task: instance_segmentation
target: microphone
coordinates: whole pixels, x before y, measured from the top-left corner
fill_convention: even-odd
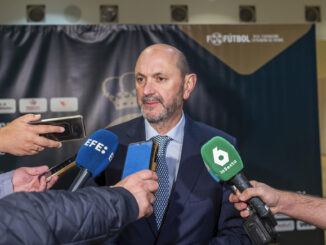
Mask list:
[[[203,145],[201,149],[201,153],[204,163],[210,174],[216,181],[222,180],[229,184],[233,192],[235,193],[237,188],[241,192],[248,188],[253,187],[242,172],[243,164],[240,156],[232,144],[223,138],[216,136]],[[254,210],[244,224],[244,227],[252,241],[256,244],[265,244],[272,241],[275,241],[277,234],[274,228],[277,224],[277,223],[268,206],[258,197],[254,197],[249,200],[249,209]],[[256,212],[258,215],[262,220],[257,217]]]
[[[79,173],[71,185],[69,189],[71,191],[75,191],[79,188],[83,186],[86,181],[90,176],[94,178],[100,174],[109,164],[112,160],[115,152],[118,146],[118,137],[113,133],[107,130],[100,129],[93,133],[85,142],[80,149],[77,154],[76,161],[77,166],[81,169]]]
[[[153,171],[157,170],[156,169],[156,156],[158,148],[158,143],[154,142],[150,140],[151,141],[145,141],[129,144],[128,148],[122,176],[122,180],[123,179],[128,176],[139,171],[147,169],[151,169]]]

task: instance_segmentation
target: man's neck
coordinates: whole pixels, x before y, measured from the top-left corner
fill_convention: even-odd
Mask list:
[[[182,116],[182,111],[177,115],[175,117],[175,115],[168,118],[161,122],[154,123],[150,123],[150,124],[160,135],[164,135],[170,131],[173,127],[175,127],[180,120]]]

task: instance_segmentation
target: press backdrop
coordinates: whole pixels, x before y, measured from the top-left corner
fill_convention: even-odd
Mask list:
[[[2,126],[24,113],[41,113],[43,118],[48,118],[80,114],[84,116],[88,135],[100,128],[119,123],[140,115],[136,102],[133,69],[138,55],[146,46],[156,43],[165,43],[173,45],[185,53],[192,71],[198,74],[198,81],[195,90],[185,105],[185,111],[193,118],[223,130],[237,137],[247,176],[267,183],[279,188],[317,195],[321,195],[321,182],[317,100],[315,48],[315,31],[313,25],[126,25],[90,26],[0,26],[0,125]],[[62,149],[48,149],[36,156],[18,158],[2,154],[0,170],[5,171],[26,165],[33,166],[43,164],[54,165],[61,162],[78,151],[82,141],[64,143]],[[277,216],[282,244],[323,244],[323,233],[311,226],[287,217]],[[55,188],[68,187],[76,170],[61,179]]]

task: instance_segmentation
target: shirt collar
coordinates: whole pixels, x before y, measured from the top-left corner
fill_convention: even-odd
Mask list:
[[[177,123],[175,127],[174,127],[166,134],[164,135],[168,136],[179,143],[181,143],[182,145],[184,133],[185,119],[185,117],[183,111],[182,112],[182,116],[178,123]],[[146,118],[145,121],[145,128],[146,140],[150,140],[153,137],[160,134],[150,125]]]

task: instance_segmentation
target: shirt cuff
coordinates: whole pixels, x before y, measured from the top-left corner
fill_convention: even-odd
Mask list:
[[[13,193],[13,185],[12,183],[13,171],[9,171],[11,172],[5,172],[7,173],[0,174],[0,198],[2,198],[12,193]]]

